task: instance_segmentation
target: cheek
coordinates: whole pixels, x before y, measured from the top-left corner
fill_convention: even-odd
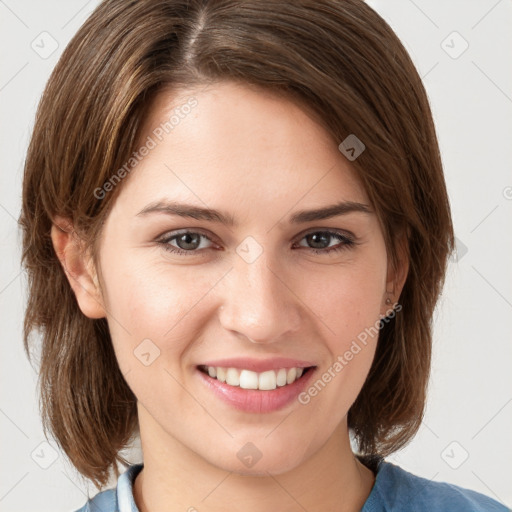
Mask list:
[[[324,275],[317,274],[315,279],[308,278],[302,286],[304,302],[321,322],[320,324],[325,330],[326,339],[330,340],[331,348],[339,352],[353,338],[366,329],[374,325],[379,319],[382,300],[386,284],[385,264],[380,260],[373,257],[346,265],[332,266]]]
[[[161,260],[155,261],[135,257],[126,258],[122,261],[105,267],[105,277],[108,294],[108,305],[109,325],[120,364],[124,361],[129,364],[131,354],[143,340],[149,339],[163,352],[182,353],[190,339],[194,339],[191,330],[201,325],[197,320],[193,322],[197,306],[201,304],[223,273],[215,272],[219,277],[207,272],[198,272],[198,268],[174,265]]]
[[[327,409],[332,412],[326,421],[332,429],[339,423],[357,397],[372,364],[378,339],[381,301],[386,286],[385,259],[371,257],[362,262],[338,268],[332,275],[332,279],[325,279],[321,288],[309,288],[309,304],[316,304],[313,309],[321,320],[318,324],[323,333],[323,338],[329,355],[316,377],[298,400],[308,407],[312,415],[320,414]]]

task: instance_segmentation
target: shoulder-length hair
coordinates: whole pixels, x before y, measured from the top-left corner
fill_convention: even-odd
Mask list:
[[[454,235],[439,149],[427,94],[408,53],[387,23],[361,0],[105,0],[96,9],[67,46],[53,72],[39,104],[24,171],[22,209],[19,222],[24,234],[22,260],[28,276],[29,293],[24,324],[24,347],[30,359],[29,336],[35,328],[42,334],[39,384],[41,412],[46,436],[49,429],[76,469],[100,489],[110,480],[111,470],[119,477],[118,463],[129,464],[120,453],[138,431],[136,398],[118,368],[106,319],[90,319],[82,313],[50,240],[52,221],[57,215],[69,218],[96,261],[97,241],[109,209],[124,183],[100,198],[97,192],[130,158],[150,103],[163,88],[184,88],[231,79],[286,95],[316,114],[337,144],[353,133],[365,144],[365,151],[352,163],[380,220],[390,262],[397,265],[401,235],[405,233],[404,248],[410,265],[399,301],[403,309],[380,329],[375,359],[363,388],[348,413],[348,423],[361,455],[385,456],[405,445],[416,434],[423,416],[431,358],[433,312],[445,278],[448,257],[454,248]]]

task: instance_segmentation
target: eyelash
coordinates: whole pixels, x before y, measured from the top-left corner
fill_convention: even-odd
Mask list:
[[[326,234],[343,242],[341,245],[323,249],[319,249],[304,247],[301,248],[307,249],[316,254],[327,254],[336,253],[340,251],[351,249],[358,244],[354,239],[346,235],[336,231],[322,230],[316,230],[304,234],[299,241],[312,234]],[[213,242],[210,237],[199,231],[185,230],[183,231],[156,241],[162,246],[164,250],[168,251],[174,254],[189,256],[199,253],[199,250],[184,250],[170,245],[169,242],[184,234],[197,234],[205,238],[211,242]]]

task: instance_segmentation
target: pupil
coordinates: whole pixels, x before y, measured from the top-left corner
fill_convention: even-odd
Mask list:
[[[188,250],[197,248],[199,245],[200,240],[198,235],[196,234],[184,233],[177,240],[178,244],[181,249]],[[186,245],[191,245],[191,247],[186,247]],[[194,240],[191,243],[190,239]],[[185,247],[183,245],[184,243]]]
[[[330,235],[326,233],[314,233],[316,234],[309,235],[309,236],[314,248],[324,248],[329,245],[329,241]]]

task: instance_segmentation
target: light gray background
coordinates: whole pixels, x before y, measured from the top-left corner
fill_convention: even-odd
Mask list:
[[[511,269],[512,157],[512,31],[512,0],[369,0],[370,4],[389,22],[409,51],[425,82],[437,126],[458,243],[458,259],[451,262],[446,284],[435,318],[435,338],[433,367],[427,414],[419,434],[407,448],[389,458],[408,470],[435,481],[447,481],[485,493],[506,504],[512,506],[512,442],[512,344],[512,273]],[[70,0],[64,1],[0,0],[0,143],[0,242],[2,250],[0,272],[1,355],[0,422],[1,442],[0,511],[71,512],[85,503],[87,491],[95,495],[95,488],[81,486],[74,470],[52,439],[48,445],[42,431],[36,394],[37,372],[29,365],[22,348],[22,320],[26,297],[24,275],[20,269],[20,240],[16,221],[19,215],[23,163],[38,100],[61,51],[99,1]],[[138,461],[141,454],[134,448],[131,460]]]

